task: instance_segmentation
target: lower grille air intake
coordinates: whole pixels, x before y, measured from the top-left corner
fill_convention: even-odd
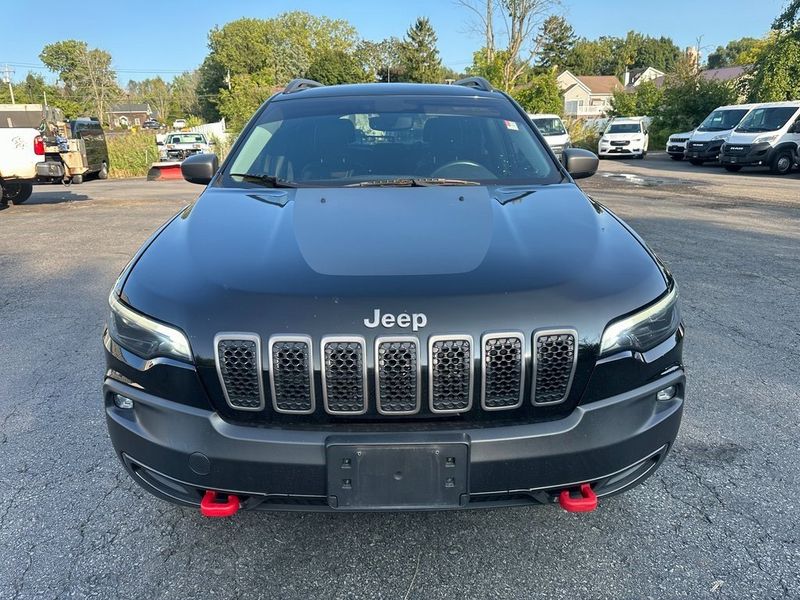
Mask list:
[[[364,338],[346,337],[328,337],[322,339],[322,383],[324,408],[331,415],[363,415],[367,409],[367,400],[365,346]]]
[[[420,375],[418,342],[416,338],[410,337],[399,337],[397,338],[378,338],[375,345],[376,363],[376,397],[377,409],[380,414],[391,415],[408,415],[417,413],[420,408]]]
[[[524,373],[524,339],[521,333],[496,333],[484,335],[482,342],[483,350],[482,389],[482,407],[486,410],[505,410],[517,408],[522,405]]]
[[[473,380],[472,339],[468,336],[434,336],[429,339],[429,388],[430,410],[435,413],[455,413],[468,411],[472,406]]]
[[[577,359],[576,342],[576,332],[572,330],[555,330],[540,332],[534,335],[533,380],[534,391],[533,396],[533,404],[554,404],[562,402],[567,398],[574,373]]]
[[[313,367],[311,338],[305,336],[272,337],[269,344],[270,364],[270,383],[274,407],[277,412],[296,414],[309,414],[314,412],[315,406],[314,389],[312,383],[312,371]]]
[[[261,359],[260,340],[257,335],[236,333],[220,334],[215,337],[215,356],[217,370],[227,404],[236,410],[258,411],[263,409],[265,405],[261,373]]]

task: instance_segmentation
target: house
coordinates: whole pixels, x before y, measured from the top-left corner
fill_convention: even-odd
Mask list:
[[[700,71],[700,76],[707,80],[726,82],[731,81],[736,82],[749,74],[749,73],[753,65],[745,65],[743,66],[734,66],[712,69],[708,69]]]
[[[648,81],[663,80],[665,73],[653,67],[648,67],[646,68],[639,68],[626,70],[623,83],[628,90],[632,91],[642,83]]]
[[[613,92],[625,89],[617,77],[611,76],[576,76],[567,70],[561,73],[557,79],[559,87],[564,97],[564,114],[571,117],[590,118],[604,117],[610,111]]]
[[[108,112],[108,122],[112,128],[125,128],[129,127],[140,126],[147,120],[154,117],[154,112],[147,103],[122,103],[113,105]]]

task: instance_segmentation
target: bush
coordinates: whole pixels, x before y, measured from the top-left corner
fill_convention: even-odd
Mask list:
[[[588,123],[584,120],[580,119],[569,119],[565,124],[570,136],[572,144],[575,147],[586,149],[597,153],[598,144],[600,135],[600,131],[598,127]]]
[[[107,134],[107,141],[110,165],[110,177],[114,178],[137,177],[146,176],[151,164],[158,160],[158,150],[154,134],[149,132],[138,132],[134,133],[121,133]]]

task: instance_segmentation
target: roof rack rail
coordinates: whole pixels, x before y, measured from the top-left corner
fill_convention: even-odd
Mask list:
[[[306,89],[314,88],[318,87],[322,87],[325,85],[313,80],[299,78],[291,80],[284,89],[283,93],[287,94]]]
[[[454,82],[454,85],[458,85],[472,88],[480,90],[489,92],[494,91],[494,89],[487,79],[481,77],[469,77]]]

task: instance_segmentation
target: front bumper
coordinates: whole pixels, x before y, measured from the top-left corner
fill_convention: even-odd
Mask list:
[[[645,150],[640,146],[627,145],[629,146],[600,146],[597,153],[601,156],[639,156],[643,154]]]
[[[679,144],[668,144],[666,148],[666,152],[671,155],[684,156],[684,154],[686,149],[684,144]]]
[[[745,145],[727,144],[723,145],[720,157],[720,162],[725,165],[754,166],[768,166],[772,161],[774,153],[774,147],[768,143],[758,143],[760,144]]]
[[[719,159],[722,146],[724,142],[720,140],[705,142],[689,142],[686,147],[685,158],[689,160],[716,161]]]
[[[351,426],[304,428],[242,426],[224,421],[217,413],[158,398],[112,379],[104,380],[105,411],[113,446],[131,476],[151,493],[176,503],[198,506],[205,489],[234,493],[244,499],[243,508],[275,510],[329,510],[327,450],[345,436],[348,444],[380,445],[460,443],[467,447],[467,482],[460,506],[468,507],[554,502],[558,491],[585,482],[592,483],[598,497],[618,493],[641,482],[658,467],[676,437],[682,416],[685,381],[683,370],[676,370],[646,385],[623,394],[577,407],[569,416],[558,420],[501,427],[438,425],[417,428],[372,430]],[[656,401],[656,392],[674,384],[678,393],[669,401]],[[134,409],[120,409],[113,403],[115,393],[134,399]]]

